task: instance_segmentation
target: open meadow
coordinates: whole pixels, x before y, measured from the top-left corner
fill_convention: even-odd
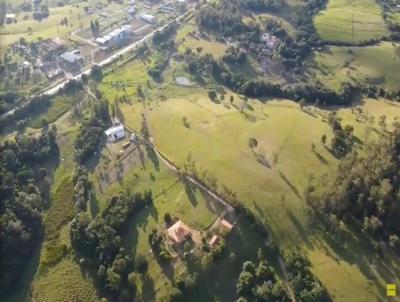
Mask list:
[[[387,29],[381,14],[381,7],[373,0],[357,0],[353,1],[347,0],[330,0],[325,11],[323,11],[314,17],[314,24],[318,33],[323,40],[353,43],[357,43],[372,39],[379,39],[386,35],[387,35]]]
[[[394,90],[398,89],[400,83],[400,79],[397,72],[400,68],[400,48],[399,44],[394,44],[387,42],[381,42],[380,45],[363,47],[337,47],[333,46],[315,54],[315,58],[316,66],[314,70],[315,74],[315,78],[325,85],[336,90],[340,89],[342,83],[348,82],[360,85],[380,85],[389,90]]]
[[[394,262],[385,270],[380,269],[386,265],[371,255],[361,259],[348,257],[352,250],[367,254],[371,247],[354,242],[344,253],[335,242],[316,234],[313,226],[308,224],[304,209],[303,191],[310,178],[318,178],[335,170],[338,161],[321,142],[321,136],[326,133],[329,142],[333,135],[332,131],[327,122],[329,110],[307,107],[302,110],[295,102],[281,100],[269,101],[265,104],[255,100],[249,100],[246,105],[238,95],[228,92],[223,99],[213,103],[204,93],[191,94],[191,98],[172,97],[164,101],[151,101],[120,104],[120,108],[125,124],[139,131],[144,113],[154,143],[161,152],[180,166],[185,163],[189,154],[194,160],[199,169],[217,177],[219,188],[226,186],[237,193],[241,201],[267,223],[275,241],[283,248],[299,244],[306,250],[313,265],[313,270],[320,279],[330,281],[325,284],[336,301],[377,301],[384,296],[384,281],[400,275],[398,265]],[[400,111],[396,104],[379,100],[366,100],[361,104],[365,116],[374,116],[376,121],[381,115],[386,115],[388,122],[393,121]],[[372,127],[358,118],[352,110],[344,108],[337,111],[344,125],[348,124],[354,126],[354,135],[362,141],[372,139],[376,133],[367,129]],[[249,138],[256,138],[258,144],[256,148],[250,149]],[[235,100],[231,104],[227,102],[231,93]],[[334,281],[330,280],[334,275],[343,276]]]

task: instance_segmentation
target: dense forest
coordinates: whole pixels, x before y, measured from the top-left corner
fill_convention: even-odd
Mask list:
[[[18,279],[33,251],[40,241],[43,234],[42,213],[46,205],[51,181],[48,175],[50,171],[47,164],[53,159],[58,161],[58,147],[56,141],[56,128],[43,132],[39,136],[17,136],[14,141],[7,141],[0,146],[0,254],[0,295],[12,289],[13,283]]]

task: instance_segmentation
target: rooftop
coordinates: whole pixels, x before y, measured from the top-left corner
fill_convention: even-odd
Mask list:
[[[167,230],[168,232],[169,237],[176,243],[180,244],[181,243],[191,234],[192,230],[185,224],[181,221],[179,220]]]
[[[224,219],[223,218],[220,222],[220,224],[228,230],[228,231],[232,230],[234,226],[230,223]]]
[[[75,54],[70,52],[66,52],[60,55],[60,57],[64,60],[70,63],[74,63],[82,59],[82,56],[78,55],[80,54]]]
[[[125,131],[124,128],[125,127],[121,124],[114,126],[106,130],[105,133],[108,136],[112,135]]]

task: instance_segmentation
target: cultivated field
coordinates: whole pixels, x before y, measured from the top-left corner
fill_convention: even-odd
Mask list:
[[[376,39],[380,39],[388,33],[383,19],[381,15],[381,9],[377,3],[373,0],[357,0],[353,1],[349,0],[330,0],[325,11],[323,11],[315,17],[314,24],[321,38],[328,41],[335,41],[355,43],[361,42],[365,40]]]
[[[399,88],[400,80],[398,73],[400,69],[400,48],[399,44],[394,44],[387,42],[383,42],[378,45],[365,47],[330,47],[325,51],[317,52],[315,58],[316,66],[315,73],[315,77],[327,86],[338,90],[343,82],[352,82],[356,84],[362,84],[381,85],[390,90],[395,90]]]

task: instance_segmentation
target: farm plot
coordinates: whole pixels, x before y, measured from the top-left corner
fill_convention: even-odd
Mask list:
[[[331,47],[326,51],[316,53],[315,61],[316,65],[315,71],[317,79],[329,87],[338,90],[343,82],[351,82],[355,84],[368,85],[381,85],[389,90],[394,90],[398,89],[400,83],[400,79],[398,75],[398,70],[400,70],[400,50],[399,45],[386,42],[383,42],[378,45],[365,47]]]
[[[314,18],[314,24],[320,37],[327,41],[334,41],[352,43],[357,43],[368,40],[381,38],[387,34],[387,29],[381,14],[381,9],[377,3],[373,0],[357,0],[353,1],[347,0],[330,0],[325,11],[323,11]]]

